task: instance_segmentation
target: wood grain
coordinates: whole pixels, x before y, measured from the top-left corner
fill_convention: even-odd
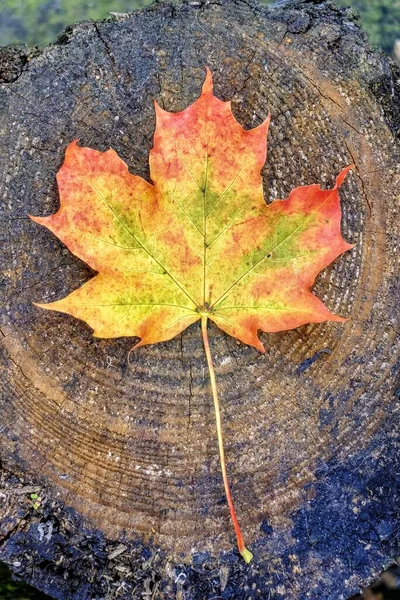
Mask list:
[[[294,576],[290,560],[281,564],[281,585],[256,571],[261,595],[289,584],[290,598],[326,598],[355,591],[359,582],[379,571],[393,546],[366,538],[351,572],[346,543],[359,537],[355,508],[369,502],[367,485],[347,497],[340,494],[347,484],[336,468],[355,470],[366,484],[379,469],[380,460],[399,438],[390,430],[396,419],[395,385],[398,342],[398,144],[395,137],[399,95],[388,58],[372,52],[349,15],[323,2],[296,2],[275,11],[248,1],[157,3],[128,17],[73,26],[59,41],[22,66],[17,78],[1,87],[1,176],[4,297],[1,328],[4,377],[0,407],[0,451],[5,467],[46,488],[48,496],[75,510],[87,527],[100,531],[108,540],[138,542],[167,556],[160,567],[161,581],[167,580],[165,563],[191,565],[194,556],[207,552],[211,566],[235,546],[220,478],[212,401],[198,324],[168,343],[142,348],[128,355],[134,339],[94,340],[88,327],[68,316],[41,311],[31,304],[62,298],[94,274],[49,232],[29,221],[27,214],[50,215],[59,207],[55,176],[71,139],[101,151],[113,146],[135,174],[148,178],[148,157],[154,131],[154,98],[167,110],[180,111],[199,95],[206,65],[212,69],[217,97],[233,100],[234,113],[246,129],[259,124],[270,111],[272,117],[267,164],[263,172],[266,202],[285,197],[294,186],[319,182],[329,187],[342,167],[355,162],[357,170],[341,188],[344,239],[356,246],[321,274],[314,291],[335,313],[349,318],[347,322],[305,326],[292,331],[262,336],[268,352],[263,356],[212,327],[210,333],[223,411],[228,467],[240,523],[256,558],[253,570],[293,553],[301,563]],[[310,512],[310,531],[318,526],[320,487],[328,483],[337,491],[344,522],[354,513],[354,528],[334,552],[341,560],[331,569],[311,537],[296,539],[298,522],[314,501],[316,509]],[[325,575],[313,592],[310,582],[321,567]],[[177,582],[158,597],[175,598]],[[0,543],[10,561],[17,551]],[[382,507],[378,520],[395,521]],[[322,533],[329,538],[335,528],[334,521]],[[39,516],[33,513],[24,526],[26,530]],[[57,598],[82,598],[62,592]],[[361,476],[363,463],[370,469]]]

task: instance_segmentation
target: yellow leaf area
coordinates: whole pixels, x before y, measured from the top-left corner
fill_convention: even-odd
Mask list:
[[[62,300],[39,306],[73,315],[93,327],[95,337],[138,336],[140,345],[169,340],[193,323],[205,316],[230,335],[264,352],[257,333],[291,329],[310,322],[339,321],[310,290],[318,273],[341,253],[350,248],[340,234],[341,213],[338,190],[351,166],[341,172],[333,189],[321,190],[318,184],[295,188],[286,200],[275,201],[268,207],[264,201],[260,171],[266,159],[266,139],[270,119],[248,132],[234,119],[229,102],[223,102],[214,96],[211,74],[208,69],[200,98],[180,113],[168,113],[156,105],[156,129],[150,157],[151,183],[129,173],[126,165],[112,149],[103,153],[71,143],[67,149],[64,163],[57,176],[61,202],[60,210],[52,216],[32,219],[55,233],[73,253],[98,271],[98,275]]]

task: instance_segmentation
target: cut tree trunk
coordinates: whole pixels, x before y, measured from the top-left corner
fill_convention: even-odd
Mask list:
[[[0,487],[0,555],[18,575],[60,600],[115,598],[182,599],[188,600],[269,598],[327,600],[345,598],[377,574],[394,557],[400,500],[395,485],[399,438],[396,429],[395,365],[399,347],[396,329],[398,291],[395,196],[399,182],[399,72],[387,57],[370,49],[350,10],[344,12],[328,2],[297,1],[272,10],[248,0],[200,1],[176,4],[156,3],[146,9],[105,22],[87,22],[68,28],[55,44],[39,52],[22,47],[1,49],[1,219],[3,287],[1,349],[4,373],[0,406],[0,453],[2,464]],[[330,187],[339,171],[352,162],[357,168],[341,188],[344,238],[356,246],[321,273],[314,291],[335,313],[348,317],[347,322],[303,326],[291,331],[261,336],[268,350],[264,356],[211,327],[210,335],[222,405],[228,468],[239,521],[255,560],[248,566],[238,556],[220,474],[211,392],[198,323],[169,342],[139,349],[129,355],[134,339],[95,340],[86,324],[65,315],[40,310],[31,303],[61,298],[94,275],[49,232],[27,217],[54,213],[59,205],[55,176],[70,141],[101,150],[113,147],[135,173],[149,179],[148,157],[155,126],[153,99],[172,112],[182,110],[198,97],[207,66],[213,71],[216,96],[233,102],[234,113],[246,129],[259,124],[270,111],[269,158],[263,173],[267,202],[286,197],[293,187],[317,182]]]

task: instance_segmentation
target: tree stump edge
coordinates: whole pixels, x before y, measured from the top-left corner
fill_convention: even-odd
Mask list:
[[[364,241],[358,264],[346,263],[343,277],[341,273],[342,268],[335,264],[318,283],[320,293],[327,295],[329,301],[346,309],[351,307],[346,301],[345,286],[352,295],[352,306],[360,315],[369,316],[369,320],[353,321],[347,328],[347,339],[351,338],[360,344],[360,328],[363,328],[366,349],[380,364],[389,358],[391,362],[374,380],[372,371],[368,371],[368,383],[375,392],[378,386],[379,396],[374,401],[369,397],[365,381],[354,378],[351,389],[356,398],[353,404],[349,397],[350,388],[332,400],[332,390],[324,386],[327,397],[320,403],[317,411],[309,404],[306,407],[311,414],[306,418],[298,405],[296,416],[304,419],[303,433],[311,434],[316,422],[318,434],[329,441],[326,430],[331,427],[331,435],[347,441],[343,448],[318,455],[320,448],[316,443],[312,464],[306,462],[299,481],[294,470],[298,454],[300,467],[304,446],[297,440],[299,447],[290,449],[281,440],[280,462],[276,463],[268,447],[273,442],[274,420],[262,422],[267,424],[269,435],[262,439],[261,450],[263,460],[258,462],[253,457],[251,472],[244,475],[243,464],[232,465],[237,482],[242,476],[246,486],[256,476],[257,485],[267,489],[269,509],[267,512],[263,506],[248,528],[260,560],[246,571],[229,549],[234,544],[229,534],[229,523],[226,525],[224,504],[212,515],[212,529],[219,523],[219,530],[210,547],[205,539],[205,553],[198,546],[192,556],[195,568],[198,561],[204,573],[200,583],[197,581],[198,590],[192,593],[215,595],[215,583],[210,583],[209,570],[216,564],[213,549],[225,551],[217,564],[223,581],[228,567],[229,575],[223,594],[231,582],[247,582],[260,587],[263,594],[268,588],[280,598],[280,580],[285,579],[292,598],[323,597],[342,585],[343,594],[352,592],[360,581],[369,577],[385,560],[389,560],[395,541],[389,530],[397,515],[390,514],[396,497],[392,479],[388,476],[388,458],[394,462],[398,457],[395,446],[398,439],[390,428],[395,416],[391,393],[394,385],[393,358],[388,350],[396,338],[386,330],[384,333],[388,335],[385,342],[367,335],[368,331],[379,332],[395,315],[395,305],[390,305],[389,291],[393,293],[396,285],[395,257],[390,256],[390,250],[379,251],[380,265],[374,269],[365,267],[365,261],[374,259],[382,245],[388,245],[393,237],[396,223],[388,220],[388,214],[394,208],[393,183],[398,171],[395,156],[389,156],[389,150],[395,152],[394,135],[398,123],[398,103],[395,102],[392,85],[389,96],[380,92],[380,100],[385,99],[383,105],[392,107],[385,114],[393,131],[379,122],[372,149],[368,137],[358,125],[363,126],[363,113],[379,115],[378,106],[366,82],[371,82],[370,75],[376,72],[378,81],[391,82],[387,73],[388,63],[381,56],[373,55],[367,47],[362,46],[371,63],[358,70],[362,75],[357,91],[350,90],[359,103],[354,110],[347,109],[342,97],[343,86],[338,93],[327,74],[322,73],[315,48],[318,36],[328,31],[333,36],[329,43],[335,40],[335,29],[343,13],[333,11],[326,3],[318,3],[313,8],[321,11],[315,15],[306,31],[290,32],[289,41],[282,35],[290,24],[292,29],[300,26],[309,16],[309,4],[303,4],[273,12],[244,2],[228,2],[208,6],[208,4],[174,6],[159,4],[134,15],[131,20],[142,23],[147,36],[153,23],[147,23],[145,15],[158,16],[162,27],[169,31],[182,24],[183,16],[189,21],[187,27],[191,27],[205,46],[204,54],[210,51],[201,37],[205,24],[217,28],[227,14],[241,25],[241,20],[274,18],[275,38],[264,22],[256,27],[254,40],[261,46],[262,35],[265,37],[263,51],[276,68],[277,82],[274,90],[278,94],[285,82],[290,91],[290,77],[284,82],[283,74],[289,68],[289,74],[294,77],[293,64],[303,43],[303,49],[300,53],[307,68],[303,72],[309,79],[309,90],[318,91],[315,101],[322,103],[315,108],[316,115],[329,119],[329,123],[338,129],[347,157],[354,157],[359,166],[359,178],[353,178],[353,187],[350,187],[350,200],[345,196],[346,234],[356,235],[358,225],[369,240],[367,246]],[[21,572],[38,586],[59,598],[82,598],[89,594],[89,587],[82,572],[78,577],[79,585],[72,593],[56,574],[55,567],[49,576],[40,570],[34,569],[35,574],[28,574],[33,564],[41,564],[45,552],[53,553],[51,561],[56,562],[55,540],[38,548],[41,535],[39,525],[57,521],[64,548],[75,537],[62,527],[71,519],[86,525],[86,534],[101,550],[90,566],[94,573],[99,564],[102,570],[107,563],[106,556],[108,548],[117,542],[108,541],[105,535],[96,530],[95,507],[83,520],[69,509],[64,509],[62,503],[53,500],[63,489],[50,483],[55,467],[48,463],[55,446],[43,439],[40,447],[40,438],[43,437],[43,430],[36,433],[38,441],[34,443],[35,456],[28,445],[21,450],[21,439],[27,444],[28,416],[19,408],[19,414],[13,403],[19,398],[29,400],[29,386],[34,381],[36,388],[42,395],[47,395],[47,405],[41,408],[45,411],[35,424],[42,424],[46,416],[60,410],[73,411],[73,402],[68,397],[79,387],[79,383],[60,379],[55,386],[51,376],[47,378],[42,365],[38,371],[38,359],[35,357],[46,343],[45,329],[57,330],[51,341],[57,338],[70,339],[76,353],[81,348],[90,353],[90,360],[81,365],[81,371],[93,364],[96,366],[96,377],[108,368],[109,347],[101,341],[93,342],[89,330],[71,319],[65,325],[65,317],[46,317],[48,325],[27,336],[24,323],[27,318],[32,318],[31,299],[38,299],[37,296],[23,290],[25,283],[33,284],[36,294],[38,290],[52,292],[48,276],[46,282],[37,279],[37,275],[42,272],[39,252],[50,246],[52,255],[61,259],[67,270],[61,269],[56,277],[57,290],[60,295],[66,284],[74,287],[92,275],[87,268],[66,254],[61,245],[45,233],[37,233],[40,242],[35,242],[32,225],[16,229],[16,235],[23,243],[33,244],[33,264],[28,271],[22,273],[22,280],[14,270],[9,281],[13,282],[12,295],[14,301],[17,290],[22,287],[23,294],[17,297],[22,307],[7,309],[4,330],[3,350],[8,351],[5,359],[8,372],[20,373],[9,380],[18,383],[16,393],[14,388],[6,390],[0,407],[4,425],[12,424],[15,416],[22,414],[27,420],[16,428],[6,428],[4,432],[1,425],[2,453],[6,463],[16,474],[21,470],[25,480],[32,468],[28,463],[34,458],[34,471],[49,465],[42,479],[35,474],[34,481],[48,482],[48,508],[43,507],[43,513],[32,508],[29,496],[12,507],[2,520],[6,540],[2,542],[2,554],[10,562],[26,553],[26,540],[32,549],[32,559],[21,559]],[[287,403],[281,408],[260,396],[259,404],[253,407],[243,405],[242,395],[261,394],[257,378],[264,377],[263,385],[276,393],[276,380],[281,379],[289,390],[293,380],[300,377],[306,394],[323,388],[328,374],[337,372],[336,378],[344,377],[352,368],[355,373],[368,369],[366,359],[355,342],[352,351],[359,352],[356,361],[349,350],[349,342],[345,342],[341,330],[334,327],[323,330],[323,341],[333,346],[333,354],[319,357],[313,363],[306,363],[321,349],[321,331],[316,326],[302,329],[300,332],[288,332],[283,335],[265,336],[265,339],[272,337],[270,358],[274,362],[275,372],[270,379],[265,379],[265,366],[261,365],[258,355],[249,354],[248,349],[236,347],[233,342],[226,342],[224,336],[213,330],[217,354],[226,348],[233,360],[254,374],[243,390],[232,372],[220,365],[223,392],[233,408],[227,405],[227,430],[234,433],[243,429],[243,421],[235,426],[235,414],[239,409],[245,412],[245,419],[267,419],[266,412],[274,410],[286,436],[293,430],[282,421],[291,406]],[[220,483],[213,446],[213,414],[209,412],[209,401],[202,399],[208,392],[198,373],[193,379],[193,371],[201,372],[201,349],[197,344],[199,337],[189,332],[178,345],[179,351],[176,350],[177,341],[170,343],[166,349],[154,349],[139,363],[140,376],[143,378],[143,372],[154,367],[155,357],[171,363],[165,379],[159,385],[171,384],[176,365],[183,361],[182,349],[188,349],[195,363],[187,362],[180,368],[191,370],[190,385],[188,379],[182,396],[189,394],[192,405],[182,416],[180,403],[164,399],[156,401],[156,409],[162,416],[162,436],[168,440],[168,425],[181,431],[189,413],[193,426],[200,430],[189,435],[184,449],[195,466],[193,483],[180,482],[186,490],[192,485],[192,496],[203,495],[191,508],[200,512],[217,501]],[[136,103],[125,118],[132,125],[133,123],[139,128],[139,141],[133,139],[122,142],[111,117],[106,117],[100,128],[96,111],[93,116],[87,103],[94,93],[92,90],[86,90],[83,82],[80,89],[81,98],[72,106],[76,125],[83,124],[86,117],[89,124],[81,127],[86,137],[85,145],[105,149],[107,145],[120,146],[120,152],[127,159],[132,172],[148,177],[147,155],[151,145],[151,126],[142,123],[152,120],[149,96],[158,96],[169,110],[180,110],[195,98],[196,90],[201,84],[202,66],[198,65],[195,71],[194,80],[190,83],[189,76],[183,77],[184,70],[181,63],[181,77],[171,70],[171,76],[167,76],[168,61],[177,68],[174,56],[168,57],[168,53],[159,55],[159,65],[153,66],[153,78],[149,85],[143,77],[146,99],[141,98],[139,92],[133,97]],[[19,196],[27,180],[34,197],[30,199],[29,213],[43,214],[43,209],[53,213],[58,202],[53,177],[61,160],[68,135],[76,132],[70,130],[71,124],[67,124],[61,148],[48,144],[53,139],[53,132],[46,130],[45,122],[39,127],[28,122],[19,123],[17,127],[31,127],[38,141],[30,141],[29,151],[25,150],[22,141],[23,132],[19,133],[19,147],[28,152],[30,159],[22,154],[20,159],[24,164],[15,171],[11,188],[6,188],[12,200],[16,191]],[[220,49],[222,68],[218,69],[216,58],[214,70],[217,90],[226,100],[232,95],[237,98],[236,107],[239,118],[246,126],[252,126],[253,112],[259,113],[265,105],[266,96],[272,106],[280,106],[278,100],[268,96],[268,91],[257,89],[255,93],[250,84],[260,80],[260,65],[250,61],[254,49],[248,39],[244,45],[247,48],[249,58],[240,66],[245,75],[241,81],[236,81],[242,75],[237,63]],[[283,178],[274,169],[281,169],[282,155],[280,150],[283,141],[284,149],[294,142],[304,153],[299,135],[302,130],[301,114],[288,106],[289,113],[294,110],[295,114],[285,118],[285,112],[276,118],[278,130],[270,142],[271,161],[268,172],[265,168],[266,188],[276,194],[275,197],[284,197],[295,179],[296,185],[322,179],[329,184],[335,168],[313,163],[312,168],[319,178],[294,165],[298,157],[288,156],[288,164],[294,168],[296,177],[289,170],[284,172]],[[350,510],[345,511],[345,529],[335,530],[334,509],[342,503],[348,508],[360,508],[351,504],[361,490],[366,494],[369,485],[374,485],[375,503],[382,508],[375,511],[364,506],[359,511],[384,517],[373,526],[377,531],[381,527],[383,537],[374,539],[376,545],[371,552],[361,551],[357,542],[356,552],[350,553],[355,563],[352,575],[347,565],[329,565],[332,554],[343,552],[343,545],[330,543],[333,531],[343,541],[344,530],[354,528],[353,542],[356,545],[356,534],[359,534],[360,517],[352,523]],[[148,560],[144,558],[150,547],[158,562],[158,585],[160,598],[174,598],[178,591],[192,588],[196,579],[196,570],[179,561],[179,550],[172,553],[174,566],[170,573],[175,573],[175,577],[168,575],[166,565],[171,558],[165,541],[160,545],[151,539],[151,532],[144,532],[145,546],[125,535],[121,523],[119,532],[111,537],[124,540],[140,573],[139,563]],[[113,56],[114,32],[126,22],[104,22],[94,26],[89,23],[78,25],[68,35],[64,47],[74,44],[79,36],[88,36],[92,44],[94,40],[100,53],[102,48],[101,60],[109,67],[106,74],[100,74],[100,81],[105,77],[105,85],[116,75],[112,70],[117,68],[110,57]],[[19,105],[15,97],[20,90],[9,91],[15,85],[33,85],[37,75],[49,77],[45,70],[60,50],[56,46],[44,51],[23,70],[18,78],[2,89],[8,101],[10,96],[14,98],[13,115],[22,116],[26,108],[26,99],[22,98]],[[119,360],[121,374],[113,378],[122,398],[126,391],[123,383],[127,367],[123,365],[129,341],[117,342],[112,346],[111,362]],[[154,409],[149,401],[144,410],[148,411],[146,426],[149,430],[146,452],[150,451],[153,458],[160,453],[160,434],[149,416]],[[105,443],[114,438],[117,440],[117,448],[126,433],[114,417],[108,413],[107,417],[111,434],[103,434]],[[69,424],[70,430],[79,431],[79,420],[87,419],[88,408],[82,404]],[[357,266],[369,274],[361,283],[365,289],[362,295],[351,278]],[[310,537],[304,524],[310,516],[307,506],[314,506],[313,521],[316,531]],[[25,165],[33,160],[35,169],[39,166],[45,184],[35,191],[37,185],[34,170]],[[83,503],[79,496],[74,499],[74,486],[71,486],[64,500],[67,505],[75,502],[75,509]],[[228,443],[229,453],[234,456],[246,443],[244,434],[240,444]],[[281,466],[281,482],[279,477],[268,491],[268,486],[273,478],[273,470],[277,464]],[[355,469],[358,474],[354,485],[350,482],[344,490],[340,487]],[[21,216],[26,204],[13,205],[10,216]],[[353,221],[350,213],[356,207],[365,220]],[[261,466],[272,460],[268,475],[258,475]],[[372,407],[377,411],[377,418],[368,418],[362,412]],[[146,393],[154,394],[151,378],[145,377]],[[162,503],[156,498],[153,501],[158,503],[159,519],[161,524],[164,519]],[[369,438],[364,440],[361,454],[356,451],[360,434]],[[50,343],[50,361],[59,364],[61,355],[56,353],[56,361]],[[44,158],[53,154],[49,167],[41,168]],[[254,498],[240,508],[244,517]],[[195,440],[197,448],[202,450],[197,458],[190,442]],[[388,315],[379,313],[378,320],[372,316],[374,311],[386,309]],[[316,564],[323,581],[314,581]],[[306,539],[305,548],[301,546],[301,542],[293,542],[296,536]],[[164,80],[162,83],[156,79],[157,69],[161,70]],[[94,61],[91,81],[96,82],[96,62]],[[385,498],[379,492],[386,476]],[[355,413],[347,424],[345,410]],[[374,163],[379,168],[373,177],[369,176]],[[337,295],[333,293],[331,283],[340,286]],[[279,371],[284,365],[290,365],[281,378]],[[352,43],[345,37],[350,35],[343,24],[345,43]],[[277,56],[283,57],[286,62],[279,67]],[[289,351],[294,346],[297,352],[301,348],[296,358]],[[302,100],[306,108],[313,96]],[[357,66],[349,60],[348,72]],[[93,423],[105,427],[100,417]],[[328,548],[330,554],[324,554],[321,544]],[[291,462],[284,458],[285,452],[292,456]],[[131,546],[142,548],[136,555]],[[379,205],[384,194],[387,199],[385,204]],[[384,278],[384,288],[379,292],[379,286]],[[206,466],[206,475],[200,476],[204,465]],[[329,523],[321,524],[323,514]],[[256,429],[250,431],[251,434],[260,436]],[[137,68],[136,78],[140,78],[141,70]],[[14,254],[8,264],[14,266]],[[247,455],[255,453],[247,446]],[[164,470],[170,458],[164,458]],[[332,487],[332,482],[336,481],[339,489]],[[42,539],[51,525],[46,525]],[[113,490],[111,481],[108,484],[107,490]],[[31,406],[36,406],[34,399],[30,398]],[[58,470],[58,476],[69,475]],[[65,443],[61,450],[64,454],[67,448]],[[316,70],[320,71],[315,85]],[[297,122],[292,136],[293,121]],[[54,515],[61,514],[63,516],[54,520]],[[84,538],[78,542],[84,548]],[[92,585],[91,594],[99,582]],[[186,575],[177,580],[180,572]],[[357,438],[349,442],[349,435]],[[11,156],[14,165],[17,156]],[[127,69],[124,76],[132,75]],[[49,264],[56,268],[57,261]],[[331,73],[338,75],[332,66]],[[84,115],[89,108],[89,118]],[[341,343],[347,351],[340,350]],[[47,438],[50,432],[49,426],[46,431]],[[100,441],[93,447],[100,448]],[[371,530],[366,534],[373,538]],[[105,380],[99,382],[104,388]],[[87,558],[82,550],[80,556]],[[163,534],[166,540],[170,533]],[[248,591],[243,590],[243,599]],[[276,395],[279,399],[282,389]],[[298,401],[307,400],[301,396]],[[336,146],[340,155],[340,145]],[[171,388],[177,393],[176,386]],[[311,135],[312,144],[316,144]],[[286,496],[281,490],[287,490]],[[98,496],[99,489],[94,489]],[[101,369],[96,364],[101,363]],[[158,464],[151,461],[148,464]],[[305,589],[308,586],[308,596]]]

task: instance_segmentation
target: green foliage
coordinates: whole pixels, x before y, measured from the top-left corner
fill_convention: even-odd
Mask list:
[[[98,20],[107,18],[110,12],[129,12],[151,3],[151,0],[0,0],[0,45],[22,42],[32,45],[39,45],[44,46],[55,40],[67,25],[80,21],[90,19]],[[337,5],[343,7],[351,7],[360,15],[361,23],[368,35],[371,44],[379,46],[390,54],[395,39],[400,37],[400,0],[334,0]],[[270,5],[275,0],[263,0]]]
[[[0,596],[1,600],[50,600],[50,598],[31,587],[21,582],[12,581],[11,574],[5,565],[0,562]]]
[[[0,45],[6,45],[20,42],[24,42],[30,45],[39,45],[44,46],[56,39],[66,26],[81,21],[91,19],[97,20],[109,17],[109,12],[128,12],[149,4],[150,0],[57,0],[1,0],[0,17]]]
[[[337,6],[353,8],[355,12],[359,14],[361,23],[368,36],[370,43],[375,46],[379,46],[390,54],[396,39],[400,39],[400,0],[333,0]]]

